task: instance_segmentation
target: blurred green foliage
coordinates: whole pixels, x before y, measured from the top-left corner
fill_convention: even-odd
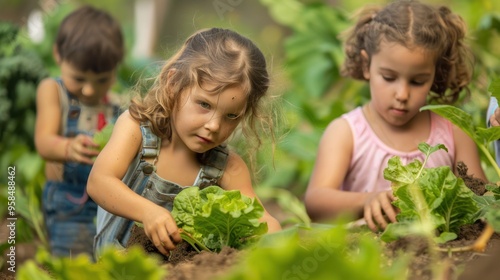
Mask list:
[[[128,93],[137,81],[143,81],[155,74],[162,60],[166,59],[194,30],[211,26],[220,26],[232,28],[256,41],[267,57],[272,78],[272,94],[280,95],[284,122],[279,127],[279,140],[274,150],[268,142],[257,154],[259,174],[258,191],[265,198],[274,198],[284,210],[292,213],[289,222],[310,222],[304,214],[300,198],[304,193],[316,156],[319,140],[325,128],[331,120],[369,100],[370,95],[365,83],[340,77],[339,70],[343,60],[342,44],[338,35],[353,23],[351,14],[367,1],[286,0],[228,1],[235,5],[224,11],[214,9],[213,1],[179,1],[171,0],[169,8],[171,12],[164,17],[164,24],[158,34],[157,58],[137,59],[128,54],[118,73],[118,81],[114,89],[118,93]],[[18,229],[19,242],[36,238],[45,240],[41,226],[43,222],[39,209],[41,190],[44,182],[43,162],[34,149],[33,136],[35,113],[35,91],[37,83],[44,77],[58,75],[59,70],[52,57],[52,45],[59,23],[66,14],[73,9],[76,2],[84,2],[107,10],[123,21],[127,50],[131,49],[134,42],[134,32],[128,22],[133,12],[133,0],[121,1],[82,0],[78,1],[65,1],[54,10],[43,15],[45,36],[42,42],[31,42],[25,30],[4,23],[0,24],[0,166],[4,173],[8,166],[17,166],[16,182],[19,207],[18,214],[24,217]],[[469,27],[469,41],[476,58],[471,100],[459,106],[470,113],[475,123],[485,126],[485,114],[489,96],[487,88],[493,78],[499,76],[500,70],[500,2],[493,0],[472,1],[466,0],[440,0],[439,4],[448,5],[455,12],[463,16]],[[499,181],[486,163],[484,167],[492,181]],[[0,190],[6,186],[6,176],[0,176]],[[244,140],[235,146],[241,150],[245,149]],[[6,194],[2,191],[0,201],[6,203]],[[369,2],[383,4],[390,1],[377,0]],[[6,207],[0,209],[0,216],[5,215]],[[292,194],[285,193],[280,190],[290,190]]]

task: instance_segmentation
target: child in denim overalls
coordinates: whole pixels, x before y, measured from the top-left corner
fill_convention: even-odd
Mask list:
[[[86,184],[94,159],[98,154],[97,146],[92,140],[92,135],[109,123],[114,123],[121,112],[109,91],[115,80],[116,68],[123,58],[124,50],[123,37],[120,26],[110,15],[103,11],[87,6],[70,13],[63,21],[59,29],[54,47],[54,57],[60,68],[62,75],[58,78],[48,78],[42,81],[37,90],[37,112],[35,132],[35,142],[38,152],[46,161],[46,183],[43,190],[42,205],[51,253],[60,256],[67,256],[82,253],[92,254],[92,246],[95,233],[95,219],[98,205],[86,194]]]
[[[98,217],[98,230],[95,242],[97,256],[103,246],[114,244],[120,246],[126,245],[131,225],[135,221],[142,223],[146,234],[161,253],[167,255],[181,239],[176,223],[170,213],[175,196],[183,187],[217,185],[226,190],[240,190],[245,196],[256,197],[252,187],[250,172],[241,157],[225,148],[224,144],[241,122],[243,133],[249,140],[260,139],[255,130],[256,122],[270,120],[258,109],[268,89],[268,77],[264,56],[250,40],[230,30],[214,28],[197,32],[188,39],[178,53],[165,64],[154,84],[145,97],[134,99],[128,111],[120,116],[108,144],[99,155],[90,174],[87,189],[89,194],[100,206]],[[278,231],[281,227],[277,220],[266,211],[261,221],[267,222],[270,231]]]

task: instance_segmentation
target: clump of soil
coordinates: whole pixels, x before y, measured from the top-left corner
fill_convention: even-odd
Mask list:
[[[487,182],[483,181],[482,179],[476,178],[470,175],[468,175],[468,169],[466,165],[462,162],[457,163],[457,169],[458,177],[462,178],[465,184],[477,195],[481,196],[486,193],[487,190],[486,190],[485,186]]]
[[[242,251],[229,247],[225,247],[218,253],[203,251],[199,253],[188,243],[184,241],[177,245],[175,249],[171,251],[168,257],[161,254],[149,239],[142,228],[134,225],[131,231],[131,236],[126,247],[137,246],[142,247],[148,254],[156,256],[161,260],[168,274],[165,280],[177,280],[198,279],[203,280],[214,279],[218,276],[227,272],[231,267],[241,260]]]

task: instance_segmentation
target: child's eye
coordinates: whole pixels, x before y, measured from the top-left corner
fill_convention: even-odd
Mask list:
[[[202,108],[206,109],[210,109],[211,106],[209,106],[211,105],[205,102],[201,101],[200,100],[199,104]]]
[[[227,117],[228,118],[232,120],[234,120],[238,118],[240,116],[237,114],[228,114]]]
[[[383,79],[387,81],[394,81],[395,79],[396,78],[385,76],[383,76]]]
[[[104,84],[108,83],[109,79],[107,78],[103,78],[101,79],[100,80],[99,78],[98,83],[103,84]]]
[[[412,81],[411,83],[414,85],[419,86],[426,84],[424,83],[426,82],[418,81]]]

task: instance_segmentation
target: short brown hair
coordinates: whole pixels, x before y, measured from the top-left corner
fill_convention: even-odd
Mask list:
[[[61,59],[67,61],[80,70],[98,73],[110,71],[117,67],[124,57],[124,40],[120,24],[108,13],[90,6],[83,6],[65,17],[60,26],[57,35],[55,45]]]

